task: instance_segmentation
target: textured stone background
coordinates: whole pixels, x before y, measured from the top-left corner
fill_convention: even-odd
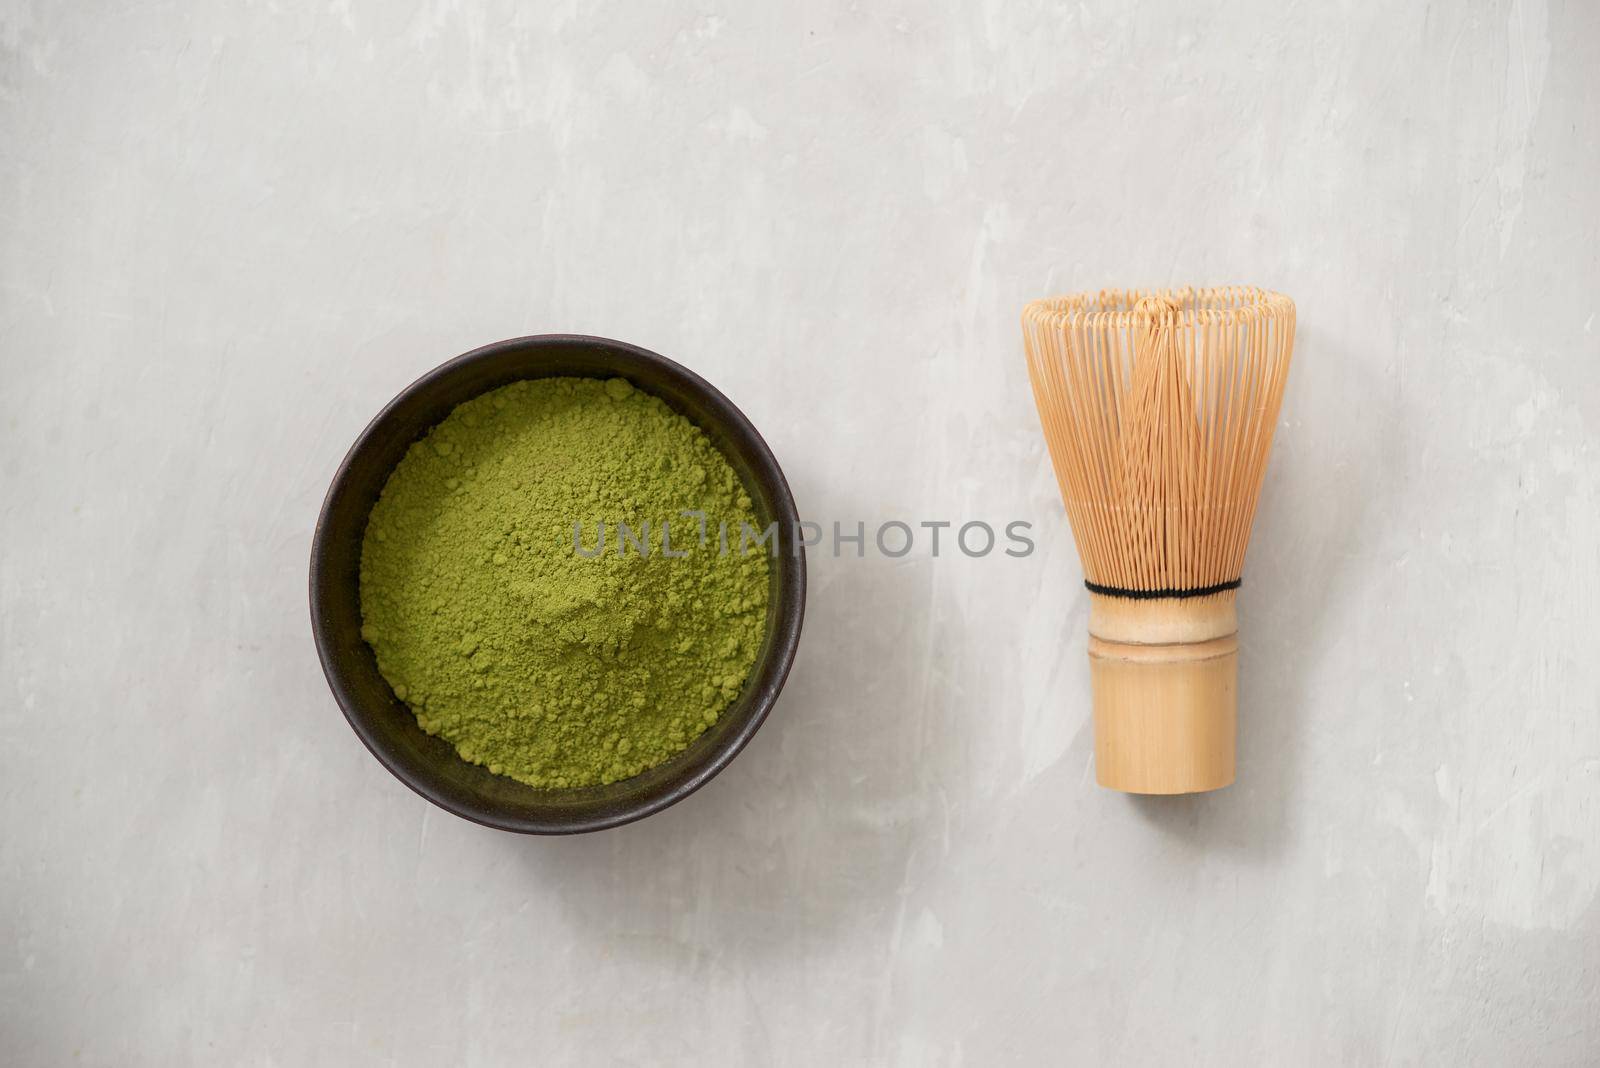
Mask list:
[[[1600,10],[1588,3],[1084,5],[391,3],[4,3],[0,23],[0,1055],[7,1064],[774,1063],[988,1064],[1014,1062],[1595,1064],[1600,1042]],[[784,699],[753,746],[705,792],[647,823],[578,840],[520,840],[429,810],[364,752],[330,700],[309,637],[305,585],[310,529],[337,459],[376,409],[421,371],[482,341],[551,330],[630,338],[686,362],[719,384],[763,428],[812,519],[1031,518],[1040,550],[1028,560],[814,558],[806,640]],[[1092,785],[1081,578],[1028,396],[1017,318],[1027,298],[1101,284],[1264,283],[1300,302],[1299,348],[1243,591],[1242,772],[1234,789],[1192,799],[1135,801]]]

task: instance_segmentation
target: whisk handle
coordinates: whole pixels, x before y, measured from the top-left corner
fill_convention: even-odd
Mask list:
[[[1235,774],[1238,658],[1236,592],[1232,589],[1203,597],[1138,600],[1092,593],[1088,645],[1094,701],[1097,781],[1103,786],[1131,793],[1176,794],[1213,790],[1232,784]]]

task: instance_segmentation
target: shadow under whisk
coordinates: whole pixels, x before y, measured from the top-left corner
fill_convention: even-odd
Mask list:
[[[1384,490],[1394,491],[1373,473],[1394,462],[1401,443],[1396,399],[1375,387],[1364,363],[1340,347],[1336,338],[1301,323],[1293,391],[1307,399],[1287,398],[1286,409],[1298,413],[1291,430],[1278,436],[1256,523],[1258,534],[1240,592],[1239,774],[1235,785],[1216,792],[1168,796],[1130,795],[1130,805],[1145,821],[1202,849],[1219,848],[1250,854],[1276,856],[1291,837],[1306,724],[1312,702],[1312,683],[1332,643],[1325,636],[1344,599],[1343,575],[1364,546],[1369,518],[1387,513]],[[1379,437],[1353,437],[1348,429],[1347,414],[1353,404],[1388,407],[1370,420],[1383,431]]]

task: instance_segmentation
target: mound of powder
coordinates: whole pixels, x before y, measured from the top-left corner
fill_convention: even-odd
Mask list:
[[[763,636],[768,597],[769,550],[737,551],[740,522],[759,530],[751,502],[726,459],[695,425],[622,379],[555,378],[517,382],[463,403],[406,454],[385,485],[364,533],[360,577],[363,635],[374,650],[380,670],[426,731],[448,740],[464,758],[535,787],[562,788],[611,783],[653,767],[680,751],[718,718],[747,680]],[[649,533],[649,554],[619,543],[618,524]],[[669,528],[673,557],[662,554],[662,523]],[[686,510],[706,513],[706,538],[698,519],[681,515]],[[717,535],[720,522],[731,532],[725,552]],[[604,552],[593,555],[603,523]],[[585,532],[575,548],[575,523]]]

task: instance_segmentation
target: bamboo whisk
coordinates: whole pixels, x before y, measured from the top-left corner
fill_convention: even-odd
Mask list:
[[[1024,342],[1035,399],[1091,596],[1089,651],[1094,702],[1097,779],[1102,786],[1138,793],[1185,793],[1220,788],[1234,781],[1237,689],[1236,593],[1292,352],[1296,310],[1289,297],[1248,286],[1204,289],[1106,291],[1031,302],[1023,311]]]

